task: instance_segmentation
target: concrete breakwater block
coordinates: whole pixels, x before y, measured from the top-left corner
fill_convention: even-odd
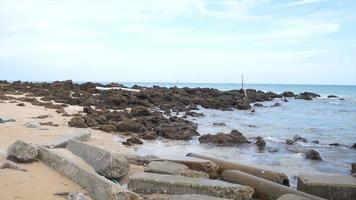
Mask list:
[[[89,131],[85,131],[83,132],[75,133],[66,135],[62,135],[56,138],[52,141],[45,144],[43,145],[50,148],[64,148],[69,140],[71,139],[75,139],[81,141],[86,141],[90,138],[91,134]]]
[[[207,173],[193,170],[189,169],[186,165],[178,163],[167,161],[151,161],[146,167],[145,165],[144,171],[146,172],[163,174],[178,175],[191,177],[202,178],[208,178],[209,176]]]
[[[117,153],[102,149],[92,145],[88,144],[75,140],[69,140],[67,143],[66,148],[76,155],[81,158],[94,168],[95,171],[101,175],[106,176],[104,177],[110,178],[119,179],[127,175],[129,170],[129,164],[125,157]]]
[[[297,188],[301,191],[328,199],[337,200],[341,200],[356,199],[356,178],[351,176],[333,175],[300,175],[298,178]]]
[[[217,180],[213,180],[202,178],[194,178],[174,175],[170,175],[156,174],[143,172],[139,172],[130,176],[128,184],[129,189],[135,192],[145,194],[150,194],[159,192],[165,194],[174,194],[178,195],[185,194],[198,194],[219,197],[237,200],[251,200],[254,190],[248,186],[244,186],[236,184],[229,183]]]
[[[97,174],[93,169],[89,169],[86,167],[74,161],[80,159],[78,158],[73,159],[74,154],[71,158],[67,158],[67,156],[59,153],[53,150],[40,146],[39,149],[39,159],[44,163],[55,170],[77,183],[89,192],[89,193],[94,200],[135,200],[139,199],[139,196],[123,188],[119,185],[112,182],[104,177]]]
[[[276,200],[310,200],[310,199],[299,195],[291,194],[287,194],[283,195]]]

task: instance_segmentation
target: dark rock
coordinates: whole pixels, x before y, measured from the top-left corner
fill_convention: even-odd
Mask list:
[[[293,92],[287,91],[285,92],[283,92],[282,95],[284,97],[295,97],[296,96]]]
[[[313,140],[312,143],[317,144],[319,144],[319,141],[317,140]]]
[[[351,174],[356,174],[356,163],[351,163]]]
[[[198,136],[199,134],[196,130],[196,128],[191,126],[182,124],[178,122],[173,122],[169,124],[161,124],[157,129],[158,132],[160,136],[170,139],[179,140],[188,140],[192,139],[193,136]]]
[[[105,132],[109,132],[108,133],[117,131],[117,127],[115,125],[109,124],[104,124],[106,125],[101,125],[100,124],[99,129]]]
[[[354,143],[351,148],[356,149],[356,143]]]
[[[253,113],[255,112],[255,109],[251,109],[250,112]]]
[[[222,122],[215,122],[214,121],[213,126],[226,126],[226,124]]]
[[[37,159],[38,155],[38,150],[37,146],[27,143],[24,142],[20,140],[17,140],[15,143],[8,147],[7,152],[7,158],[10,160],[17,162],[31,162]]]
[[[98,125],[98,124],[95,119],[91,116],[89,115],[87,115],[83,117],[84,121],[88,127],[94,127]]]
[[[281,104],[277,102],[272,105],[269,107],[277,107],[281,106]]]
[[[287,146],[288,145],[292,145],[296,142],[295,141],[288,139],[286,141]]]
[[[263,107],[265,106],[261,103],[256,103],[252,106],[257,107]]]
[[[143,143],[139,138],[134,136],[134,137],[129,138],[125,141],[128,143],[135,144],[143,144]]]
[[[266,145],[265,139],[264,141],[261,137],[257,137],[256,140],[255,145],[260,148],[264,148]]]
[[[25,104],[23,103],[18,103],[17,106],[25,106]]]
[[[338,96],[334,95],[328,95],[327,99],[328,98],[338,98]]]
[[[306,139],[298,135],[295,135],[293,138],[294,141],[297,141],[306,143],[308,141]]]
[[[206,143],[204,144],[211,143],[216,144],[220,146],[234,146],[236,145],[248,143],[248,141],[243,135],[243,134],[236,130],[232,130],[230,134],[218,133],[214,135],[209,134],[205,135],[202,136],[198,138],[200,143]]]
[[[59,125],[52,122],[41,122],[38,124],[46,126],[53,126],[58,127]]]
[[[285,102],[289,102],[288,99],[284,98],[283,101]]]
[[[307,92],[302,92],[304,93],[300,93],[299,95],[294,98],[298,99],[311,100],[312,100],[318,97],[319,97],[321,96],[315,93]]]
[[[158,136],[156,132],[154,131],[147,131],[147,133],[146,131],[142,137],[143,139],[148,140],[153,140],[157,138]]]
[[[146,108],[142,106],[139,106],[132,108],[130,114],[134,117],[145,116],[149,116],[151,115],[150,111]]]
[[[342,101],[346,99],[342,98],[339,98],[339,100],[343,100]]]
[[[87,125],[82,117],[75,117],[71,119],[68,123],[70,127],[85,128],[87,128]]]
[[[205,115],[203,113],[199,113],[190,111],[186,111],[185,115],[195,117],[202,117]]]
[[[145,130],[144,126],[138,122],[131,119],[126,119],[122,121],[122,122],[118,124],[117,129],[119,131],[123,132],[127,131],[139,133],[137,132],[144,132]]]
[[[329,146],[341,146],[341,144],[337,143],[333,143],[329,144]]]
[[[37,116],[36,118],[41,119],[48,118],[50,116],[48,115],[39,115],[41,116]]]
[[[315,160],[322,160],[322,159],[318,151],[314,150],[315,149],[311,149],[304,152],[304,154],[306,159]]]
[[[87,114],[91,114],[95,112],[94,109],[93,109],[90,107],[84,107],[83,110],[83,112]]]

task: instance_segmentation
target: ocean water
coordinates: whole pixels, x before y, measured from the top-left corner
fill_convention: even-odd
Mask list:
[[[236,147],[220,147],[212,145],[200,144],[197,137],[190,141],[173,141],[169,140],[145,141],[145,145],[137,147],[136,152],[142,155],[155,155],[163,157],[183,157],[190,152],[206,154],[241,163],[286,173],[289,177],[292,185],[296,186],[296,177],[300,174],[320,173],[329,174],[350,174],[350,164],[356,161],[356,150],[349,147],[356,142],[356,86],[316,85],[289,85],[245,84],[245,88],[251,88],[264,91],[271,91],[279,93],[286,91],[291,91],[297,93],[306,91],[319,93],[322,97],[312,101],[298,100],[290,98],[288,103],[276,98],[273,102],[262,102],[266,107],[255,108],[256,112],[242,111],[224,111],[200,108],[199,112],[205,113],[205,117],[187,118],[198,124],[198,130],[201,135],[211,133],[223,132],[227,133],[234,129],[241,131],[245,136],[253,141],[253,137],[260,136],[266,140],[267,145],[264,150],[258,150],[254,144],[243,145]],[[206,87],[224,90],[239,89],[241,84],[224,84],[150,83],[124,83],[124,85],[131,86],[135,84],[146,86],[158,85],[168,87]],[[323,161],[313,161],[305,159],[302,152],[308,149],[315,149],[320,152]],[[284,144],[286,139],[292,139],[295,134],[308,139],[307,143],[297,143],[293,146]],[[326,98],[329,94],[337,95],[345,100]],[[227,125],[223,127],[213,126],[213,122],[222,122]],[[267,107],[275,102],[281,103],[281,107]],[[341,146],[330,146],[329,143],[339,143]],[[312,143],[313,140],[318,140],[319,144]]]

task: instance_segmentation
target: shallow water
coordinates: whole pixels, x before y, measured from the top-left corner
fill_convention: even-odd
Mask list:
[[[198,130],[200,134],[223,132],[229,133],[233,128],[240,131],[248,138],[259,136],[263,137],[267,143],[266,149],[262,151],[258,150],[255,145],[249,144],[236,147],[220,147],[200,144],[196,137],[190,141],[173,141],[169,140],[145,141],[145,145],[137,147],[137,153],[144,155],[152,154],[164,157],[182,157],[190,152],[203,153],[241,163],[254,165],[286,173],[290,177],[292,185],[296,184],[295,176],[305,173],[334,173],[346,175],[350,173],[350,164],[356,161],[356,150],[349,148],[356,140],[356,86],[328,86],[298,85],[246,85],[252,88],[267,91],[279,92],[290,91],[298,93],[304,91],[318,92],[322,97],[313,101],[289,99],[289,102],[284,102],[280,99],[270,102],[262,102],[266,107],[256,108],[255,114],[248,111],[223,111],[200,108],[199,112],[203,112],[206,117],[194,118],[188,118],[198,124]],[[223,84],[193,85],[177,85],[181,87],[214,87],[223,90],[240,88],[238,84]],[[302,152],[310,148],[318,150],[324,161],[311,161],[304,158]],[[307,139],[308,143],[297,143],[291,146],[285,144],[285,139],[291,139],[297,134]],[[338,95],[346,100],[325,98],[330,94]],[[223,127],[213,126],[213,122],[222,122],[227,125]],[[267,107],[277,101],[283,105],[279,107]],[[330,143],[339,143],[344,146],[329,146]],[[313,140],[319,140],[319,144],[312,143]]]

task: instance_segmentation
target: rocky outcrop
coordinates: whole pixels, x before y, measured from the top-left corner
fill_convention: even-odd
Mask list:
[[[308,100],[312,100],[318,97],[320,97],[320,95],[315,93],[308,92],[305,92],[301,93],[297,96],[294,98],[299,99]]]
[[[17,162],[31,162],[37,159],[38,155],[38,147],[34,145],[24,142],[20,140],[17,140],[15,143],[8,147],[7,152],[7,158],[10,160]]]
[[[198,138],[200,143],[208,144],[209,143],[216,144],[219,146],[234,146],[236,145],[248,143],[248,141],[243,135],[243,134],[236,130],[234,130],[230,132],[232,133],[227,134],[223,133],[218,133],[214,135],[210,134],[204,135]]]

